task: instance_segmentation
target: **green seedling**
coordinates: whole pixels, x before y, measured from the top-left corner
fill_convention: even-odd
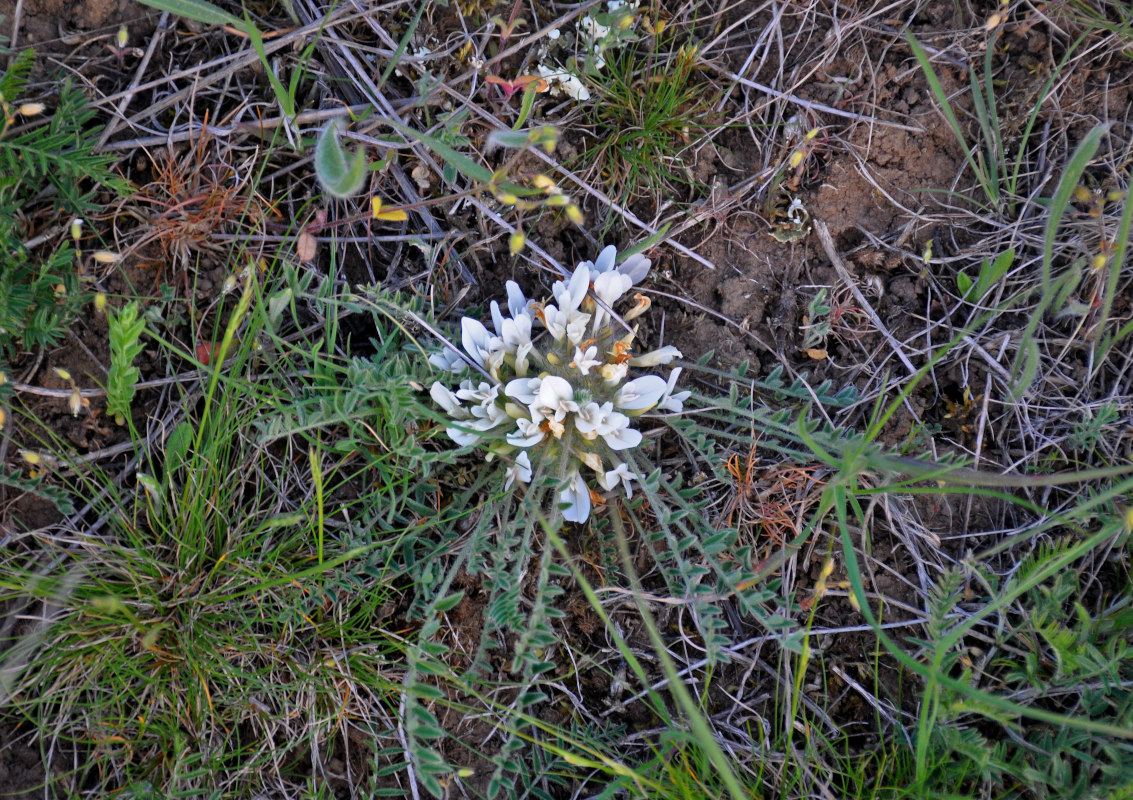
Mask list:
[[[911,34],[906,33],[906,39],[923,72],[942,113],[965,153],[966,162],[980,185],[987,207],[1012,219],[1016,218],[1021,201],[1019,189],[1028,169],[1029,142],[1040,113],[1065,65],[1082,39],[1073,42],[1042,88],[1023,129],[1019,142],[1009,147],[1003,136],[1003,126],[997,111],[993,77],[993,58],[998,33],[993,31],[986,46],[982,76],[972,69],[969,75],[971,95],[978,125],[978,140],[970,144],[927,52]],[[1016,153],[1013,158],[1007,154],[1012,150]]]
[[[992,287],[998,283],[1009,270],[1014,260],[1015,248],[1009,248],[993,260],[983,259],[976,279],[974,280],[964,272],[958,273],[956,279],[958,291],[963,299],[970,302],[978,302]]]
[[[132,301],[119,312],[108,311],[108,321],[111,352],[111,363],[107,384],[107,414],[113,417],[118,425],[123,425],[130,416],[130,407],[139,377],[139,369],[132,364],[142,349],[140,339],[145,327],[145,320],[138,315],[138,303]]]
[[[342,129],[341,122],[335,118],[327,125],[317,142],[314,159],[316,175],[325,192],[336,198],[348,198],[358,193],[365,182],[368,174],[368,163],[364,149],[360,147],[352,155],[345,149],[339,139],[339,135]]]

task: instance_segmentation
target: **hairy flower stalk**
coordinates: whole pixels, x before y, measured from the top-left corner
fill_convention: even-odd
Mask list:
[[[453,422],[445,431],[460,446],[483,444],[490,454],[508,457],[505,487],[528,482],[541,471],[561,476],[557,496],[565,520],[584,523],[599,496],[592,486],[608,491],[620,490],[632,498],[634,475],[621,454],[643,442],[641,432],[632,425],[633,419],[652,409],[680,412],[689,392],[673,393],[680,368],[673,369],[667,380],[656,375],[629,376],[629,367],[651,367],[669,364],[682,353],[670,346],[639,355],[633,352],[635,335],[608,311],[624,301],[629,290],[647,274],[651,261],[638,254],[615,266],[616,248],[608,245],[594,262],[581,262],[570,277],[551,286],[553,298],[541,303],[527,300],[515,282],[507,282],[507,317],[494,300],[490,305],[494,331],[475,320],[462,318],[460,343],[468,357],[483,372],[463,379],[454,392],[438,380],[431,388],[431,395]],[[469,365],[448,348],[429,357],[437,368],[460,375]],[[634,319],[648,309],[649,299],[635,294],[622,319]]]

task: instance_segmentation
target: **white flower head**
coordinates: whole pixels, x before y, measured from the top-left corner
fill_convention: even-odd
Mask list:
[[[507,490],[531,481],[535,471],[562,476],[551,490],[568,522],[586,522],[598,495],[591,494],[591,485],[632,498],[636,474],[622,453],[641,445],[646,437],[638,427],[638,418],[651,409],[680,412],[690,393],[674,391],[681,369],[673,368],[667,381],[658,375],[630,376],[630,370],[669,364],[682,355],[676,347],[667,346],[634,356],[635,333],[613,323],[612,312],[627,320],[647,312],[651,303],[640,292],[629,299],[631,287],[646,277],[651,262],[638,254],[618,265],[615,247],[604,247],[593,262],[581,262],[572,273],[552,284],[551,297],[537,303],[528,300],[515,282],[508,281],[506,309],[497,301],[490,304],[492,330],[472,318],[461,320],[461,344],[468,357],[449,349],[429,357],[434,366],[453,374],[475,364],[487,374],[467,377],[454,390],[435,382],[429,392],[451,422],[445,433],[461,446],[475,445],[487,451],[489,460],[499,454],[513,454],[503,473]]]

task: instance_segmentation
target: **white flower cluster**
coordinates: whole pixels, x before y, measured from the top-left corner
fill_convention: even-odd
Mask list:
[[[429,357],[435,367],[462,374],[471,362],[479,368],[481,375],[463,379],[455,393],[439,381],[432,384],[431,395],[453,421],[446,434],[461,446],[486,441],[492,453],[513,455],[504,487],[532,480],[533,460],[564,476],[559,492],[565,520],[583,522],[590,516],[592,494],[582,471],[593,472],[598,485],[607,492],[621,486],[631,498],[634,474],[617,454],[641,443],[643,435],[631,425],[632,419],[651,409],[680,412],[690,392],[673,393],[681,368],[673,368],[668,380],[649,374],[626,381],[630,367],[649,367],[667,364],[682,354],[671,345],[635,357],[631,349],[635,336],[608,312],[647,274],[651,261],[637,254],[615,267],[616,249],[608,245],[594,262],[581,262],[568,280],[556,282],[552,288],[554,302],[529,302],[515,282],[507,282],[507,318],[494,300],[491,304],[494,332],[475,320],[462,318],[462,345],[467,357],[451,348]],[[621,315],[626,323],[641,315],[651,305],[647,297],[635,293],[633,306]]]
[[[592,11],[579,20],[578,31],[579,44],[591,67],[599,72],[605,65],[604,53],[623,39],[626,31],[633,23],[633,13],[638,7],[640,0],[607,0],[608,14],[595,16]],[[591,93],[575,73],[554,63],[547,64],[549,47],[546,43],[539,54],[539,60],[535,67],[535,74],[547,81],[552,94],[564,94],[577,102],[584,102],[590,99]],[[559,29],[554,29],[547,36],[552,43],[560,37]],[[612,24],[607,25],[599,21],[599,17]]]

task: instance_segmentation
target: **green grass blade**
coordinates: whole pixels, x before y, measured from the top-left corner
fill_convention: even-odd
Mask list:
[[[1060,180],[1050,204],[1045,230],[1043,253],[1041,264],[1041,293],[1036,307],[1029,318],[1011,369],[1014,384],[1011,395],[1017,401],[1029,387],[1036,371],[1034,348],[1034,333],[1052,304],[1054,290],[1053,265],[1054,243],[1064,214],[1085,170],[1099,147],[1102,138],[1108,131],[1110,124],[1101,124],[1092,129],[1083,139],[1073,154]]]
[[[244,31],[246,22],[206,0],[140,0],[141,3],[156,9],[209,25],[228,25]]]
[[[965,138],[963,130],[949,103],[948,96],[933,68],[928,54],[911,33],[906,32],[906,39],[924,73],[931,90],[941,107],[941,111],[965,153],[965,158],[990,201],[995,197],[994,191],[987,175],[975,158]]]

